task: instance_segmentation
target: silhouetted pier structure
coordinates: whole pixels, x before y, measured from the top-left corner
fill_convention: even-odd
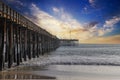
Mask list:
[[[80,42],[76,39],[60,39],[60,45],[63,46],[77,46],[79,43]]]
[[[5,5],[1,0],[0,3],[0,71],[6,68],[11,68],[13,65],[14,62],[14,65],[19,65],[20,63],[29,59],[39,57],[39,56],[45,54],[43,53],[49,52],[56,49],[59,45],[59,39],[38,26],[23,16],[14,10],[12,10],[9,6]]]

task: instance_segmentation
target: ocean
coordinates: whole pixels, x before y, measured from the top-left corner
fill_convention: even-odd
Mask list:
[[[81,44],[77,46],[62,46],[57,49],[55,51],[48,53],[47,53],[39,58],[30,60],[30,61],[25,62],[19,67],[6,71],[6,75],[4,72],[4,76],[7,76],[9,71],[10,72],[15,73],[15,74],[19,72],[26,73],[28,73],[32,75],[43,76],[38,78],[40,78],[47,77],[47,79],[51,77],[52,79],[57,80],[120,80],[120,44]],[[32,80],[32,78],[34,79],[36,77],[31,77]],[[29,78],[30,78],[28,75],[26,76]],[[19,76],[18,80],[20,78]],[[18,76],[20,75],[19,73]],[[3,78],[2,76],[1,78]],[[3,74],[2,75],[3,77]]]
[[[50,58],[50,63],[53,64],[68,65],[109,65],[114,66],[112,65],[120,66],[120,45],[108,45],[98,44],[100,45],[93,44],[85,45],[87,44],[82,44],[78,46],[61,47],[59,48],[54,52],[50,55],[49,60]]]

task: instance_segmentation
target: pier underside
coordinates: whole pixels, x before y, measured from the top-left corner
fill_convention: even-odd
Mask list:
[[[20,65],[21,62],[29,60],[32,58],[36,58],[43,54],[47,52],[49,52],[56,49],[59,45],[59,39],[46,31],[41,28],[26,18],[10,8],[10,7],[6,5],[2,2],[0,0],[0,71],[6,68],[11,68],[11,67],[16,65]]]

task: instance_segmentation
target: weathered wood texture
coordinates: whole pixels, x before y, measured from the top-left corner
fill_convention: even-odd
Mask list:
[[[21,62],[29,60],[32,58],[36,58],[40,56],[40,55],[44,55],[46,53],[56,49],[59,45],[59,39],[38,26],[18,13],[14,10],[13,10],[2,2],[0,0],[0,71],[6,68],[10,68],[14,65],[12,64],[19,65],[20,65]]]

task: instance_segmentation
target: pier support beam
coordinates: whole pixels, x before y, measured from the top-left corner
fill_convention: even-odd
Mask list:
[[[16,49],[17,59],[16,60],[18,66],[20,63],[20,40],[19,36],[20,38],[19,29],[19,24],[16,28]]]
[[[9,26],[10,24],[9,29],[9,46],[8,53],[9,51],[8,56],[8,68],[11,68],[13,61],[13,25],[10,21]]]
[[[11,68],[13,65],[14,62],[16,65],[20,65],[23,61],[27,61],[29,59],[39,57],[39,56],[49,52],[56,49],[58,47],[57,40],[58,42],[57,37],[56,37],[49,33],[45,30],[41,28],[23,16],[18,13],[14,10],[12,10],[9,6],[5,5],[1,0],[0,3],[0,71],[6,68]]]
[[[4,33],[5,35],[4,30],[6,26],[6,23],[4,19],[3,18],[1,19],[0,17],[0,72],[4,67],[3,68],[4,64],[3,66],[4,62],[4,53],[3,55],[4,51],[4,37],[5,39]]]

